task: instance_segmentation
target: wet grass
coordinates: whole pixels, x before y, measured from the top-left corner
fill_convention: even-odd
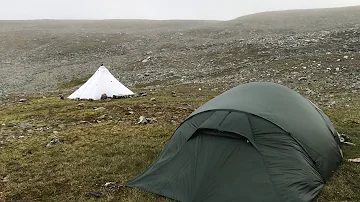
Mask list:
[[[202,104],[220,93],[203,87],[201,91],[197,90],[200,86],[182,85],[152,92],[146,97],[93,102],[61,100],[56,96],[28,98],[26,103],[14,103],[10,105],[0,107],[0,179],[6,179],[0,181],[0,200],[15,201],[172,201],[165,198],[135,189],[121,188],[117,190],[107,190],[102,186],[108,182],[113,182],[119,186],[124,184],[140,173],[154,161],[178,125],[194,110]],[[360,201],[360,164],[350,163],[345,160],[315,201]],[[359,99],[354,97],[348,107],[328,108],[324,109],[340,132],[349,135],[357,146],[343,146],[345,159],[360,157],[360,111],[356,110],[360,107]],[[155,117],[158,122],[148,125],[137,125],[136,123],[140,115],[147,117]],[[45,147],[54,136],[60,139],[61,144]],[[27,123],[32,125],[28,128],[19,128],[18,123]],[[130,107],[134,114],[126,115]],[[104,110],[93,110],[97,107],[104,107]],[[176,91],[176,97],[172,95],[171,91]],[[149,101],[153,96],[156,101]],[[84,106],[77,105],[84,102]]]

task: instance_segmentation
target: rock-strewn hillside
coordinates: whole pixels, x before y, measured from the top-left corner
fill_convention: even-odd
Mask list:
[[[360,7],[350,7],[346,8],[271,12],[246,16],[226,22],[210,21],[154,21],[132,20],[74,21],[0,21],[0,68],[2,72],[0,76],[0,96],[12,93],[29,93],[56,90],[61,83],[83,79],[96,70],[100,63],[104,63],[121,82],[130,87],[165,85],[183,83],[204,83],[215,89],[220,86],[225,88],[241,83],[255,81],[274,81],[310,93],[319,93],[337,90],[348,90],[345,92],[357,92],[360,88],[359,66],[360,60]]]

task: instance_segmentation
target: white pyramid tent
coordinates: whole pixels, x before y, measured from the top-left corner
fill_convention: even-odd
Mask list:
[[[96,72],[78,89],[74,92],[67,98],[72,99],[87,99],[100,100],[102,95],[105,94],[109,97],[116,96],[122,96],[133,95],[134,93],[117,80],[104,66],[100,66]]]

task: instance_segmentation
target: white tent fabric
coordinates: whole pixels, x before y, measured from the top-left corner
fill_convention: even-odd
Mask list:
[[[100,100],[102,95],[105,94],[109,97],[116,96],[120,96],[133,95],[134,93],[117,80],[104,66],[100,66],[96,72],[78,89],[74,92],[67,98],[72,99],[87,99]]]

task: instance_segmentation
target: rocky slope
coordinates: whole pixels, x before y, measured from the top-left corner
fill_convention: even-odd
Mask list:
[[[360,88],[360,7],[273,12],[269,12],[246,16],[226,22],[210,21],[154,21],[132,20],[74,21],[0,21],[0,96],[12,93],[35,93],[56,90],[61,83],[85,78],[96,70],[102,62],[121,82],[130,87],[145,86],[172,85],[182,83],[200,83],[211,88],[226,88],[246,82],[257,81],[267,81],[278,82],[303,92],[323,99],[322,93],[337,91],[351,93],[357,93]]]

